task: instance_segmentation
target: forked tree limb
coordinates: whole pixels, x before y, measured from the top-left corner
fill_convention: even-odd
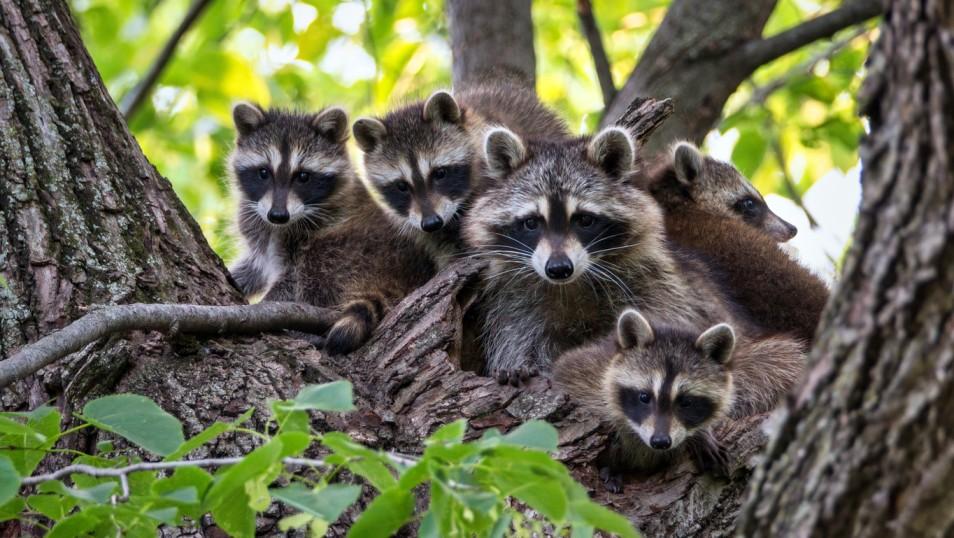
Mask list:
[[[164,332],[211,335],[255,334],[283,330],[295,330],[318,333],[326,331],[338,317],[334,310],[293,303],[260,303],[252,305],[217,306],[157,304],[136,304],[107,306],[93,311],[63,328],[23,347],[6,360],[0,361],[0,389],[8,385],[103,337],[118,333],[140,330],[155,330]]]

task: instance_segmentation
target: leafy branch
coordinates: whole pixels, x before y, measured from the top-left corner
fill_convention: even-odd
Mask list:
[[[86,403],[79,418],[87,424],[116,435],[163,460],[154,462],[128,461],[108,441],[99,443],[96,454],[81,454],[70,464],[48,473],[31,475],[49,451],[68,432],[59,432],[60,413],[46,406],[27,413],[0,413],[0,521],[12,519],[49,528],[49,536],[92,535],[154,535],[159,527],[185,525],[211,513],[216,525],[232,536],[254,536],[256,516],[276,501],[297,512],[279,521],[280,530],[308,527],[312,536],[321,536],[347,511],[358,514],[357,500],[363,496],[371,499],[355,519],[348,536],[387,536],[414,522],[421,536],[465,535],[470,536],[534,535],[549,529],[558,535],[591,536],[596,528],[628,537],[637,535],[625,518],[591,501],[564,466],[547,455],[557,450],[557,432],[543,421],[529,421],[505,435],[490,429],[475,441],[463,442],[468,426],[462,419],[445,425],[428,437],[420,457],[371,450],[339,432],[318,432],[312,429],[308,412],[346,412],[354,409],[350,382],[305,386],[293,400],[270,401],[272,432],[253,432],[261,444],[245,456],[188,460],[181,459],[223,434],[247,432],[240,425],[252,416],[251,409],[232,423],[218,422],[186,441],[181,423],[146,397],[128,394],[111,395]],[[430,492],[426,511],[415,515],[415,497],[421,490]],[[353,484],[340,480],[340,470],[350,471]],[[529,517],[519,507],[528,506],[540,516]],[[305,457],[306,452],[321,451],[322,458]],[[202,469],[218,468],[214,476]],[[17,495],[22,488],[33,492]]]

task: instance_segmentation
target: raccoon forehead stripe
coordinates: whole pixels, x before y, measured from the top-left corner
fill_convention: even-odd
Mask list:
[[[255,151],[236,151],[232,158],[232,167],[238,169],[270,167],[269,155]]]
[[[270,145],[267,149],[268,160],[273,170],[273,171],[277,171],[278,167],[282,164],[282,152],[280,149]]]
[[[464,146],[456,145],[452,147],[438,152],[434,156],[429,156],[430,166],[435,167],[450,166],[465,163],[469,163],[472,157],[470,150]]]

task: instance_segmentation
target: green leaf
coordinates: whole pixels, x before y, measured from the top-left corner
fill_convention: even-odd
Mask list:
[[[399,478],[398,485],[401,489],[410,490],[424,482],[429,477],[428,460],[422,458],[418,463],[404,471]]]
[[[560,483],[553,480],[543,480],[526,484],[510,492],[511,495],[521,500],[553,522],[562,522],[566,516],[567,506],[567,498]]]
[[[0,505],[4,505],[17,495],[21,482],[21,478],[16,469],[12,461],[4,455],[0,455]]]
[[[768,146],[768,142],[763,133],[755,129],[744,129],[740,131],[740,136],[732,152],[732,162],[740,171],[745,177],[752,177],[760,166],[764,158]]]
[[[99,484],[89,488],[82,489],[68,487],[61,482],[54,480],[43,482],[38,488],[38,492],[43,493],[56,493],[62,495],[68,496],[77,500],[95,504],[105,504],[110,498],[113,493],[119,486],[116,482],[110,481]]]
[[[464,434],[466,433],[467,424],[464,418],[442,426],[431,435],[424,443],[429,446],[437,444],[450,443],[459,443],[463,441]]]
[[[369,459],[364,457],[360,457],[356,459],[348,462],[347,466],[351,471],[367,480],[373,487],[379,491],[383,491],[391,488],[395,486],[397,482],[392,473],[382,462],[376,459]]]
[[[549,452],[553,452],[557,450],[558,436],[556,429],[547,422],[539,420],[534,420],[523,424],[514,430],[503,436],[503,440],[509,443],[531,448],[543,450]]]
[[[352,538],[390,536],[398,530],[409,521],[413,513],[414,505],[414,497],[410,492],[398,489],[392,489],[381,494],[372,501],[351,528],[346,536]]]
[[[42,442],[46,440],[46,437],[33,429],[7,415],[0,415],[0,433],[21,436],[26,436],[34,438]]]
[[[0,505],[0,522],[18,518],[21,512],[25,509],[26,505],[22,497],[16,497],[4,505]]]
[[[353,404],[352,387],[350,382],[342,380],[318,385],[308,385],[301,390],[292,402],[291,409],[298,410],[341,411],[350,411],[355,409]]]
[[[250,508],[250,500],[243,488],[241,490],[230,492],[228,501],[217,504],[210,510],[215,522],[229,535],[238,538],[252,538],[255,533],[255,511]]]
[[[344,511],[360,497],[361,491],[361,486],[334,484],[327,486],[317,491],[312,490],[299,483],[294,483],[288,487],[270,490],[272,496],[290,506],[330,523],[336,521]]]
[[[639,535],[628,520],[624,517],[600,505],[589,500],[572,502],[571,509],[574,520],[585,522],[588,525],[617,535],[623,538],[638,538]]]
[[[61,520],[51,528],[45,538],[73,538],[81,536],[95,528],[101,522],[100,518],[93,515],[87,511],[82,511]]]
[[[83,418],[101,429],[115,433],[151,452],[163,456],[171,455],[185,442],[181,424],[176,418],[162,410],[158,405],[149,398],[133,394],[120,394],[103,397],[87,403],[83,411]]]
[[[27,505],[34,510],[42,514],[52,520],[57,521],[67,516],[77,504],[75,500],[55,494],[39,494],[30,496],[27,500]]]
[[[502,538],[511,525],[512,520],[512,516],[510,513],[506,513],[495,521],[494,526],[489,534],[489,538]]]
[[[314,517],[307,513],[301,512],[282,518],[278,523],[279,530],[286,533],[288,530],[300,528],[311,523],[314,519]]]
[[[180,459],[195,450],[222,434],[231,430],[233,425],[217,421],[201,432],[183,443],[173,452],[166,456],[162,461],[172,461]]]
[[[271,474],[271,468],[277,464],[282,457],[283,443],[278,437],[268,443],[254,450],[238,463],[228,468],[221,469],[215,476],[215,480],[205,497],[204,502],[207,507],[212,508],[231,503],[231,496],[240,493],[245,496],[244,486],[246,482],[264,474]]]

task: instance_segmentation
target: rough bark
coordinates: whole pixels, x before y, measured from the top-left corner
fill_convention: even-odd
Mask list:
[[[242,302],[239,293],[229,284],[223,264],[206,243],[197,224],[176,197],[169,182],[148,163],[115,107],[82,43],[66,4],[53,0],[1,0],[0,5],[0,178],[0,309],[0,357],[6,358],[18,347],[82,315],[91,305],[133,302],[183,302],[213,305]],[[64,388],[32,379],[3,394],[3,407],[8,409],[44,401]]]
[[[863,197],[859,221],[838,294],[823,321],[809,374],[753,482],[750,498],[739,524],[740,536],[869,536],[886,533],[899,536],[950,536],[954,531],[951,485],[954,480],[954,221],[954,51],[954,7],[944,0],[898,0],[891,2],[870,60],[869,74],[862,92],[864,111],[871,120],[871,134],[862,142]]]
[[[533,38],[533,25],[531,15],[531,0],[448,0],[446,10],[450,33],[453,58],[453,85],[458,88],[473,83],[485,81],[489,73],[508,74],[527,82],[532,88],[535,84],[535,71],[536,61]]]
[[[760,66],[784,54],[814,41],[831,36],[839,30],[867,20],[880,12],[878,0],[851,0],[835,11],[769,38],[762,39],[763,29],[776,4],[777,0],[675,0],[628,79],[607,107],[603,120],[604,125],[617,117],[636,96],[673,98],[676,113],[650,141],[647,147],[648,154],[654,154],[676,139],[685,139],[700,144],[708,132],[717,125],[727,98]]]

